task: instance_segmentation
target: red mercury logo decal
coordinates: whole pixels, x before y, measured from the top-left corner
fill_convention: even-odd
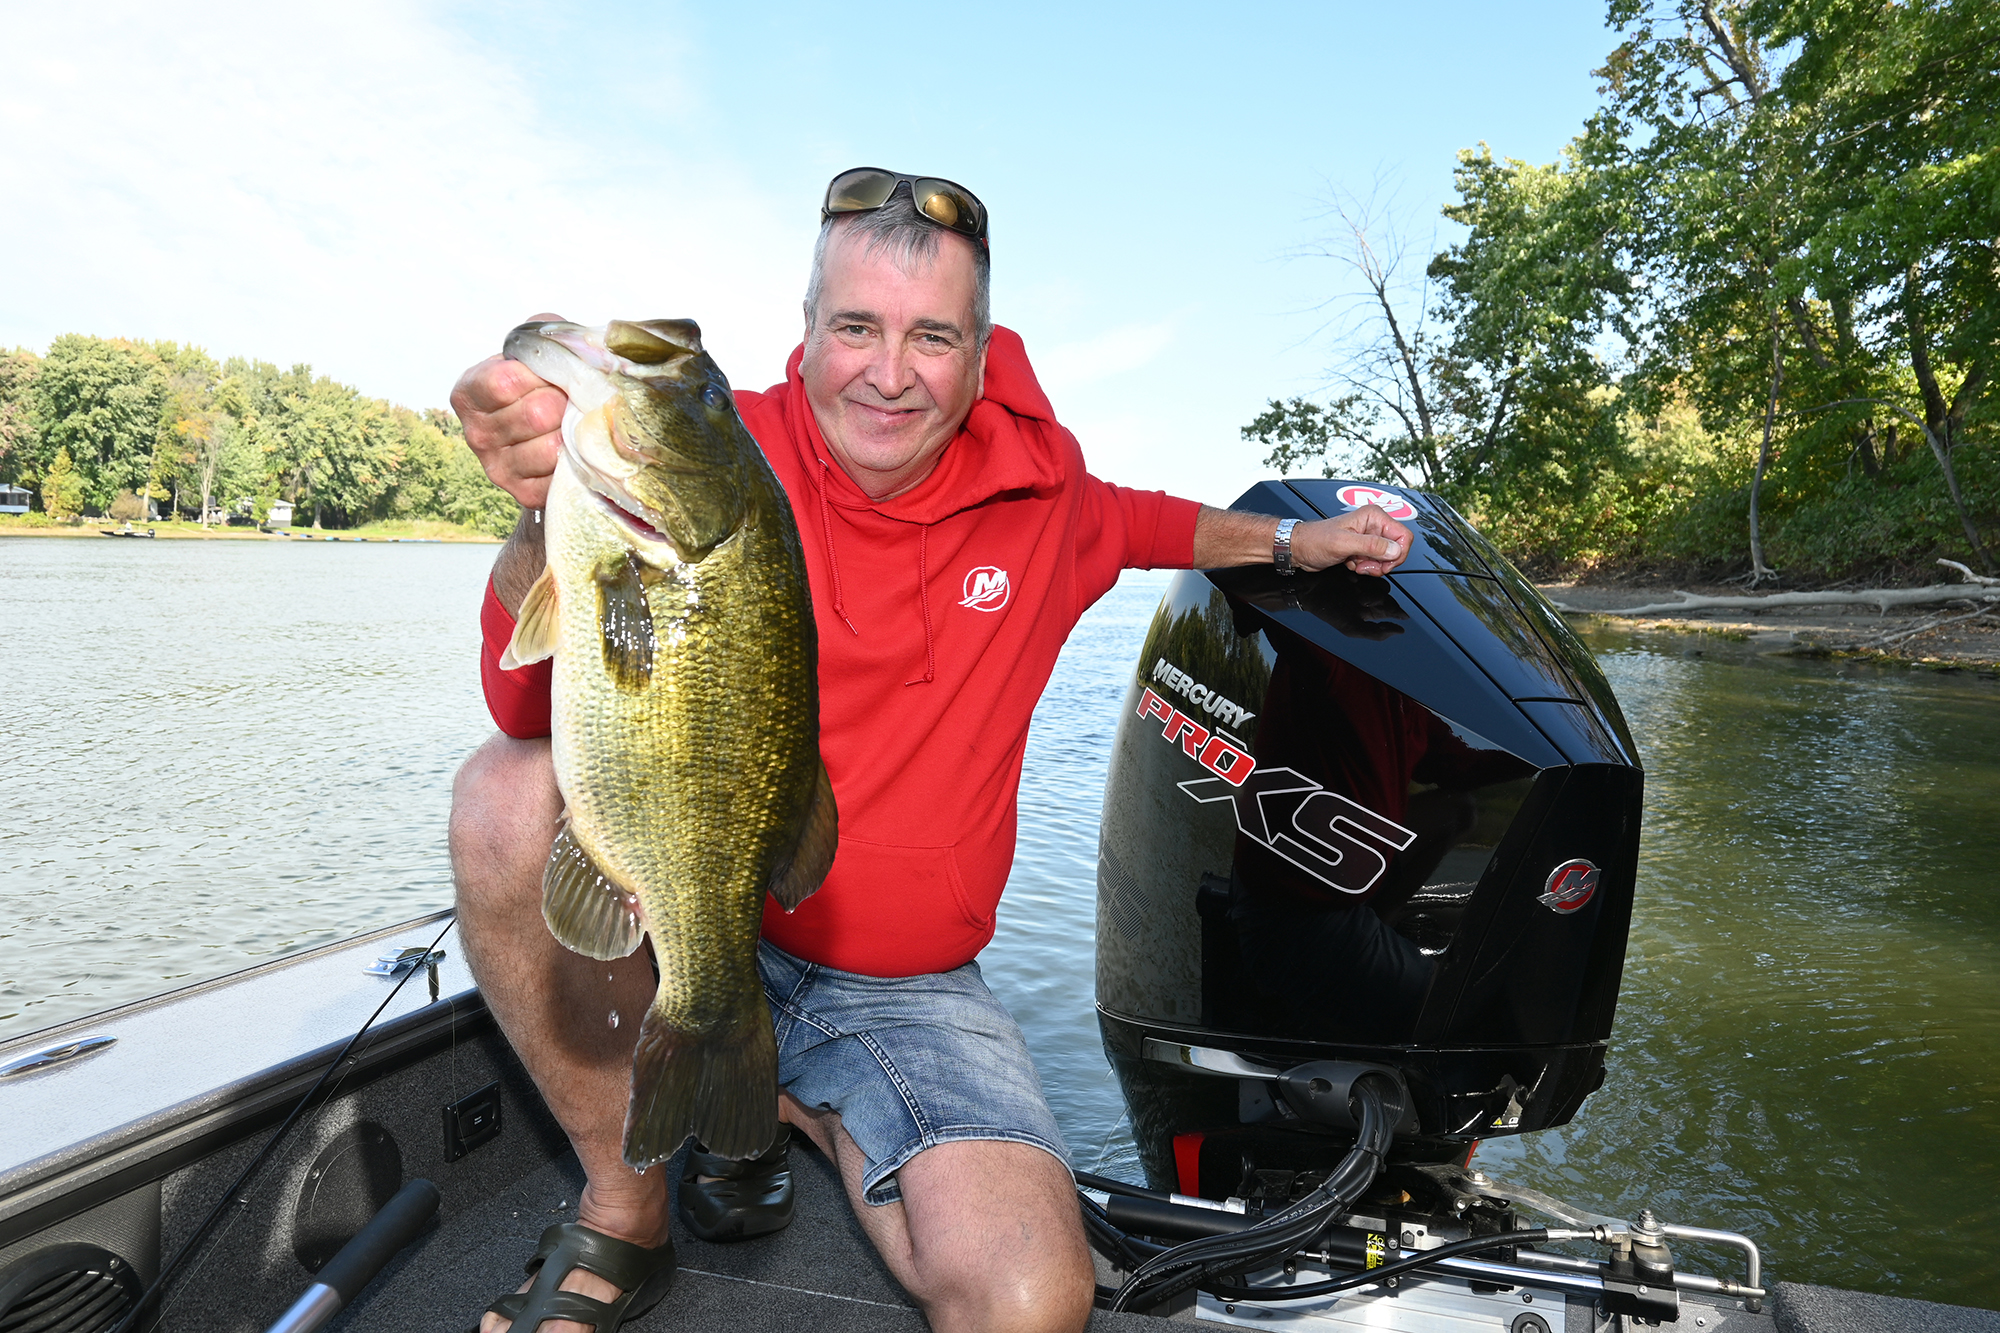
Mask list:
[[[1566,915],[1576,912],[1591,900],[1599,883],[1601,873],[1595,865],[1587,860],[1579,858],[1570,860],[1556,867],[1551,873],[1539,901],[1556,913]]]
[[[1384,510],[1389,517],[1399,520],[1414,518],[1417,511],[1407,500],[1392,492],[1374,487],[1362,485],[1350,485],[1340,488],[1335,494],[1342,503],[1354,508],[1372,504]]]

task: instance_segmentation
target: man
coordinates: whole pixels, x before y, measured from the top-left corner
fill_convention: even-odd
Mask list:
[[[825,885],[790,917],[767,908],[759,963],[778,1028],[782,1117],[836,1162],[863,1229],[936,1329],[1077,1329],[1088,1319],[1093,1273],[1059,1136],[1015,1024],[981,984],[973,957],[989,938],[1013,849],[1016,795],[1029,717],[1070,627],[1126,566],[1205,567],[1270,562],[1281,534],[1297,568],[1386,573],[1406,555],[1410,534],[1375,508],[1297,526],[1112,486],[1087,476],[1076,441],[1056,423],[1016,336],[989,323],[986,210],[969,191],[945,181],[860,168],[833,180],[805,304],[805,338],[780,385],[736,402],[791,498],[805,550],[819,639],[822,750],[841,814],[841,846]],[[606,1304],[575,1306],[614,1323],[656,1297],[671,1266],[665,1181],[658,1167],[637,1175],[619,1159],[634,1026],[607,1027],[606,1011],[642,1011],[654,987],[644,952],[606,967],[565,951],[539,916],[541,873],[561,810],[546,739],[546,676],[497,669],[497,649],[542,561],[534,515],[526,515],[496,561],[486,614],[488,699],[503,730],[468,761],[455,788],[451,842],[466,949],[490,1006],[572,1140],[588,1176],[575,1233],[550,1253],[535,1291],[485,1318],[487,1333],[540,1314],[556,1286]],[[545,500],[564,399],[518,364],[494,358],[467,371],[452,400],[489,475],[531,510]],[[773,1203],[715,1188],[714,1176],[779,1181],[705,1156],[681,1190],[711,1210],[694,1221],[772,1225]]]

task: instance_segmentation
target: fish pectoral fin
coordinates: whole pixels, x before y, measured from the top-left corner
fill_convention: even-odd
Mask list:
[[[499,662],[501,669],[511,670],[552,657],[557,644],[558,612],[558,597],[552,569],[546,566],[531,587],[520,608],[514,633]]]
[[[835,798],[825,769],[822,763],[818,768],[815,793],[803,822],[799,838],[791,854],[774,872],[769,892],[787,913],[793,911],[820,886],[831,866],[838,846],[838,822]]]
[[[566,823],[554,842],[544,876],[544,917],[554,937],[569,949],[594,959],[609,960],[629,956],[638,946],[644,934],[636,900],[607,877],[581,847]]]
[[[640,1169],[671,1157],[692,1134],[708,1151],[724,1157],[744,1158],[758,1155],[778,1137],[777,1060],[772,1021],[761,994],[725,1025],[697,1031],[675,1027],[655,1004],[644,1017],[634,1053],[631,1092],[622,1152],[627,1163]]]
[[[629,551],[602,561],[593,574],[598,591],[600,631],[603,665],[619,689],[630,692],[644,691],[650,684],[655,660],[656,634],[639,562]]]

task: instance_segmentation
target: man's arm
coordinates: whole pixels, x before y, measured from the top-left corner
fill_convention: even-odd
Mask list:
[[[518,618],[520,608],[534,582],[542,573],[546,560],[541,511],[524,509],[513,532],[504,544],[494,563],[490,577],[494,594],[510,614]]]
[[[1361,574],[1379,575],[1389,573],[1407,558],[1411,537],[1408,529],[1372,504],[1332,518],[1298,522],[1291,535],[1292,562],[1303,571],[1317,571],[1340,563]],[[1196,569],[1271,563],[1278,518],[1218,509],[1203,505],[1197,516],[1194,536],[1193,565]]]

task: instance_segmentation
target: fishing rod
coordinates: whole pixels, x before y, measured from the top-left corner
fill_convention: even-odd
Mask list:
[[[113,1328],[110,1333],[133,1333],[168,1283],[206,1239],[226,1210],[246,1202],[242,1193],[335,1075],[344,1068],[352,1051],[419,969],[413,966],[404,973],[369,1017],[350,1037],[322,1075],[293,1108],[286,1119],[252,1159],[124,1317]],[[430,968],[434,968],[438,946],[456,923],[454,913],[424,952]]]

